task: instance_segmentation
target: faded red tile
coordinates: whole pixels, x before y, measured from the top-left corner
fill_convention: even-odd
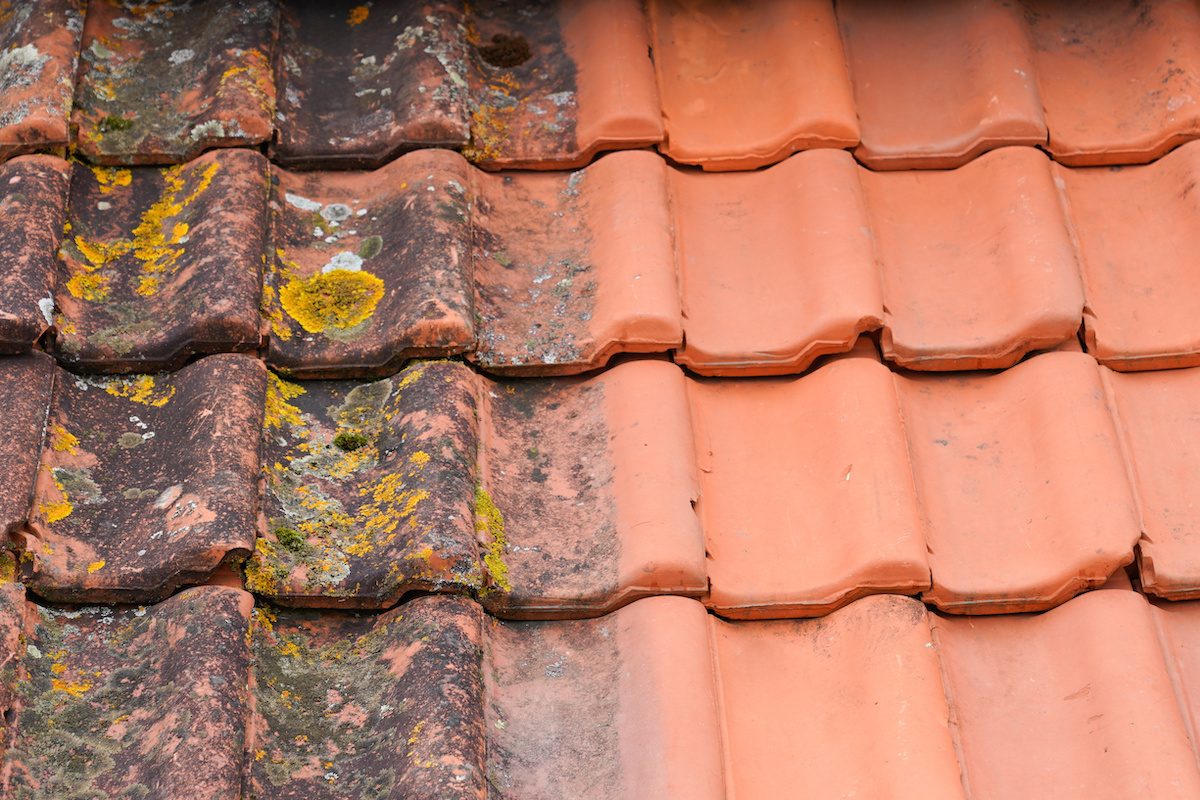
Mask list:
[[[264,405],[266,372],[259,360],[239,355],[215,355],[168,375],[139,375],[121,378],[81,377],[58,371],[29,526],[19,537],[25,583],[38,594],[51,600],[94,602],[133,602],[161,599],[182,585],[203,581],[226,557],[248,555],[254,544],[259,466],[258,441]]]
[[[679,301],[674,272],[666,168],[661,159],[647,152],[612,154],[575,173],[490,175],[476,172],[472,213],[478,346],[472,357],[485,370],[503,374],[572,374],[603,366],[613,353],[665,352],[681,343]]]
[[[478,442],[476,376],[464,366],[446,361],[414,365],[393,377],[370,383],[313,381],[297,384],[270,375],[262,453],[266,474],[264,504],[266,530],[246,568],[246,586],[257,594],[292,604],[383,608],[395,604],[406,591],[480,590],[485,582],[476,534],[475,505]]]
[[[10,0],[0,5],[0,159],[23,153],[67,146],[69,133],[68,119],[70,114],[83,20],[82,3],[77,0]]]
[[[1159,601],[1152,604],[1152,608],[1162,649],[1176,692],[1179,707],[1188,730],[1194,736],[1200,717],[1200,695],[1197,691],[1200,683],[1200,602],[1167,602]],[[1193,743],[1193,752],[1197,749]]]
[[[853,157],[839,150],[817,150],[797,155],[770,169],[729,175],[712,175],[670,170],[675,239],[686,338],[675,360],[702,374],[772,374],[804,371],[819,355],[849,350],[860,333],[880,328],[884,314],[878,266],[874,256],[868,212]]]
[[[1047,134],[1038,78],[1054,79],[1037,71],[1024,11],[1020,5],[1000,0],[958,3],[895,3],[884,0],[839,0],[837,8],[863,138],[854,155],[873,169],[947,168],[963,165],[983,152],[1007,145],[1038,145],[1046,142]]]
[[[718,0],[655,0],[647,5],[653,33],[653,55],[661,96],[666,138],[660,148],[674,161],[700,165],[707,170],[743,170],[773,163],[798,150],[819,147],[850,147],[858,143],[859,132],[853,97],[832,3],[828,0],[772,0],[747,7]]]
[[[1147,593],[1175,599],[1200,597],[1200,550],[1194,540],[1200,529],[1200,508],[1196,503],[1195,477],[1200,469],[1200,449],[1197,445],[1200,423],[1195,410],[1200,400],[1200,368],[1127,374],[1108,373],[1106,377],[1112,396],[1138,501],[1143,536],[1139,544],[1138,560],[1142,584]]]
[[[247,687],[249,656],[246,643],[251,597],[235,589],[202,587],[189,589],[155,607],[86,607],[70,610],[23,604],[24,621],[15,664],[18,675],[10,724],[12,740],[0,766],[0,795],[15,798],[113,797],[186,797],[201,800],[224,800],[240,796],[245,736],[248,719]]]
[[[1035,610],[1052,607],[1088,587],[1101,584],[1118,567],[1131,562],[1140,527],[1126,468],[1095,360],[1084,354],[1052,351],[1000,373],[959,376],[905,376],[897,380],[917,492],[925,523],[933,588],[923,596],[940,608],[961,613],[988,613]]]
[[[478,605],[462,597],[421,597],[392,612],[370,616],[255,609],[251,645],[255,660],[253,741],[249,743],[249,793],[261,800],[333,800],[432,798],[483,799],[489,796],[485,771],[484,674],[481,666],[485,620]]]
[[[964,618],[933,616],[931,624],[952,711],[951,720],[967,794],[976,797],[1082,797],[1117,800],[1130,797],[1191,798],[1200,795],[1200,774],[1155,627],[1154,612],[1142,596],[1125,590],[1090,592],[1044,614]]]
[[[6,433],[0,439],[0,464],[5,465],[0,475],[0,535],[5,540],[25,523],[31,505],[35,478],[37,474],[39,453],[51,399],[52,386],[56,370],[53,360],[39,352],[22,356],[0,358],[0,429]]]
[[[287,165],[376,167],[405,150],[421,147],[462,148],[468,141],[467,51],[461,25],[463,10],[461,2],[406,3],[399,0],[366,3],[342,0],[334,3],[288,3],[284,5],[275,77],[278,87],[277,137],[272,146],[272,159]]]
[[[56,269],[56,254],[60,244],[67,203],[69,167],[65,161],[51,156],[34,155],[19,157],[0,166],[0,352],[21,352],[29,349],[52,324],[54,307],[53,289]]]
[[[963,798],[936,651],[932,648],[926,608],[916,600],[892,596],[865,598],[818,621],[732,623],[710,620],[722,711],[728,795],[753,800],[787,797],[888,797]]]
[[[711,589],[705,603],[726,617],[817,616],[862,595],[879,592],[914,594],[930,587],[926,548],[893,377],[888,369],[872,357],[851,357],[832,362],[801,378],[758,381],[698,380],[689,382],[701,492],[697,508],[704,526]]]
[[[186,162],[209,148],[259,144],[272,138],[276,91],[271,68],[278,22],[276,6],[271,0],[249,0],[233,5],[189,1],[167,4],[138,4],[107,0],[90,1],[82,38],[82,60],[72,124],[78,129],[76,145],[80,153],[93,162],[107,164],[169,164]]]
[[[1200,9],[1186,0],[1148,0],[1144,2],[1099,5],[1051,0],[1024,0],[1034,46],[1039,89],[1049,130],[1048,150],[1059,162],[1072,165],[1138,163],[1151,161],[1182,142],[1200,135]]]
[[[469,188],[473,171],[461,156],[443,150],[409,154],[372,173],[278,173],[272,203],[275,254],[266,281],[263,306],[271,328],[269,363],[298,376],[367,375],[386,373],[410,357],[460,354],[474,344],[471,273]]]
[[[584,0],[580,2],[484,0],[471,4],[466,21],[466,39],[470,49],[471,140],[464,152],[471,161],[489,169],[510,168],[559,169],[583,166],[600,150],[645,146],[662,140],[662,126],[650,53],[650,40],[643,10],[635,0]]]
[[[1200,245],[1194,223],[1199,206],[1195,189],[1200,178],[1200,144],[1187,144],[1147,167],[1059,169],[1077,235],[1087,299],[1084,321],[1088,351],[1104,364],[1120,370],[1157,369],[1200,364],[1200,325],[1195,310],[1200,300],[1200,280],[1193,265],[1192,255]]]
[[[862,170],[860,174],[867,199],[888,313],[882,339],[885,357],[907,367],[923,369],[966,369],[1008,367],[1032,350],[1050,347],[1074,336],[1080,326],[1084,301],[1076,258],[1049,160],[1035,149],[1009,148],[985,155],[957,171],[880,173]]]
[[[481,502],[477,504],[477,527],[494,590],[482,600],[494,613],[519,618],[597,615],[646,594],[701,594],[707,587],[700,525],[690,506],[698,491],[694,461],[690,447],[684,377],[678,368],[663,361],[637,361],[619,365],[588,379],[486,383],[482,393]]]
[[[254,351],[260,343],[259,295],[268,237],[267,196],[267,161],[251,151],[217,151],[177,167],[124,169],[74,165],[67,230],[60,253],[55,344],[58,357],[70,366],[96,371],[142,371],[177,368],[193,355],[225,351]]]

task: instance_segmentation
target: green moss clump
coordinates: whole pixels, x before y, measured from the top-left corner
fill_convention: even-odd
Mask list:
[[[131,129],[134,124],[132,120],[118,116],[110,115],[103,118],[100,122],[100,127],[102,131],[123,131]]]
[[[281,526],[274,530],[275,537],[281,546],[290,551],[295,552],[303,552],[307,547],[307,543],[305,537],[298,531],[292,528]]]
[[[368,437],[361,433],[349,431],[342,431],[336,435],[333,441],[334,445],[340,449],[347,452],[355,451],[368,444]]]

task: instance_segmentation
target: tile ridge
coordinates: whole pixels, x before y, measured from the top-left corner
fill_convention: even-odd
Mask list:
[[[732,763],[732,752],[729,728],[727,719],[724,686],[721,676],[720,659],[715,634],[715,626],[721,622],[712,612],[706,609],[705,632],[710,661],[712,677],[714,686],[713,695],[716,701],[716,712],[720,735],[722,756],[721,765],[723,781],[725,789],[725,800],[737,800],[734,781],[731,769]]]
[[[1145,602],[1163,658],[1165,669],[1169,678],[1175,698],[1197,767],[1200,770],[1200,741],[1197,737],[1198,731],[1195,717],[1187,700],[1187,693],[1183,677],[1175,660],[1171,655],[1170,638],[1163,625],[1163,616],[1165,612],[1154,604],[1143,593],[1138,593]]]

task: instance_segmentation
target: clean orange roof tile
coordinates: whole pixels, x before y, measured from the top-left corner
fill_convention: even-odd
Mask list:
[[[858,124],[832,3],[827,0],[772,0],[755,4],[752,14],[743,6],[706,0],[653,0],[648,6],[665,131],[662,151],[674,161],[701,165],[706,170],[748,169],[779,161],[795,151],[817,147],[850,147],[858,142]]]
[[[21,153],[65,147],[69,139],[68,119],[70,115],[82,28],[83,4],[80,0],[26,0],[0,6],[0,160]]]
[[[1084,353],[1056,352],[1043,354],[997,375],[905,376],[897,380],[918,495],[925,521],[933,588],[924,597],[941,608],[968,613],[1033,610],[1049,607],[1090,586],[1101,584],[1117,567],[1131,562],[1140,527],[1128,476],[1096,362]]]

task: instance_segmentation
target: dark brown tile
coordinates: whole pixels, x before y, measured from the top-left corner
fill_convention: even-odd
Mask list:
[[[68,144],[70,114],[83,20],[83,0],[23,0],[0,4],[0,160],[21,153],[64,147]]]
[[[38,465],[39,453],[51,398],[52,386],[56,370],[52,359],[39,353],[0,358],[0,429],[5,432],[0,438],[0,462],[4,467],[0,481],[0,537],[7,537],[24,524],[29,512]]]

